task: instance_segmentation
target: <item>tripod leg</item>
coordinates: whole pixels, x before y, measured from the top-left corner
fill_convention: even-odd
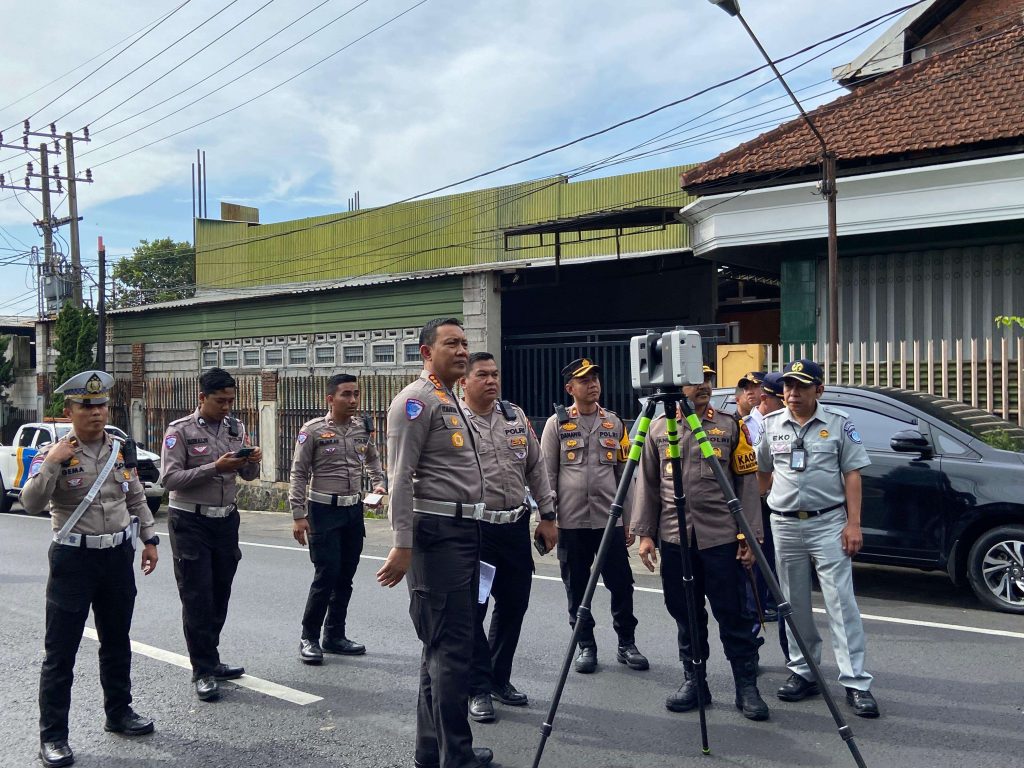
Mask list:
[[[577,612],[577,617],[548,712],[541,728],[541,737],[531,766],[536,768],[540,765],[546,743],[553,729],[553,723],[567,679],[580,634],[584,626],[592,622],[591,605],[601,571],[613,539],[613,533],[622,515],[623,507],[629,491],[633,475],[639,461],[656,402],[653,398],[646,403],[638,424],[638,429],[622,476],[609,512],[609,517],[595,558],[584,594]]]
[[[706,668],[701,645],[696,601],[698,596],[694,587],[693,571],[687,527],[686,504],[682,480],[682,470],[680,458],[678,428],[675,416],[676,404],[674,400],[666,400],[665,405],[667,438],[668,436],[670,465],[672,467],[674,500],[679,524],[682,568],[682,576],[687,607],[687,623],[690,636],[691,658],[697,680],[697,695],[702,751],[705,755],[710,754],[706,718],[706,703],[704,699],[704,693],[706,689]],[[703,594],[700,598],[703,605]]]
[[[729,480],[714,453],[700,422],[684,398],[680,402],[680,406],[696,440],[701,448],[704,461],[708,463],[722,492],[731,513],[751,549],[769,588],[776,600],[780,620],[785,620],[807,663],[837,726],[839,734],[851,753],[858,768],[866,768],[866,764],[854,739],[854,734],[838,707],[823,677],[819,666],[812,656],[805,640],[799,631],[792,616],[792,607],[786,599],[748,522],[743,514],[742,507]]]

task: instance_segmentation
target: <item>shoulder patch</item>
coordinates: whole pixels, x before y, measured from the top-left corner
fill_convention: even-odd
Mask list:
[[[37,454],[32,460],[30,464],[28,475],[29,478],[33,477],[40,472],[45,457],[43,455]]]
[[[164,444],[168,449],[173,449],[177,442],[177,435],[169,434],[165,437]]]
[[[414,420],[421,415],[425,407],[423,402],[414,398],[410,398],[406,400],[405,408],[405,412],[409,420]]]
[[[297,436],[297,441],[300,445],[304,444],[307,440],[309,436],[305,431],[300,431]]]
[[[861,444],[862,440],[855,426],[851,421],[847,421],[843,428],[844,433],[850,441],[857,444]]]

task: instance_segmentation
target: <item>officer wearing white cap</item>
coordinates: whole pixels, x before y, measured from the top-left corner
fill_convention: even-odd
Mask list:
[[[854,595],[851,560],[864,543],[860,525],[862,487],[860,469],[871,464],[859,433],[846,412],[817,402],[824,392],[822,367],[810,360],[797,360],[786,366],[783,375],[785,408],[767,415],[756,448],[761,489],[771,488],[768,497],[780,585],[793,610],[794,622],[819,664],[822,641],[813,621],[811,594],[811,567],[817,572],[829,620],[833,649],[848,704],[859,717],[878,717],[880,708],[869,690],[873,677],[864,670],[865,639],[861,615]],[[776,694],[783,701],[799,701],[820,691],[793,636],[789,634],[790,677]]]
[[[570,362],[561,370],[565,391],[574,399],[571,408],[556,404],[556,413],[549,418],[542,433],[541,446],[555,500],[559,535],[557,552],[568,601],[570,624],[575,626],[577,615],[608,518],[609,511],[623,470],[629,441],[624,425],[617,415],[599,405],[601,392],[600,367],[587,357]],[[650,663],[636,647],[634,634],[637,623],[633,610],[633,576],[628,562],[627,548],[634,540],[627,521],[619,520],[601,572],[605,586],[610,591],[613,626],[618,637],[617,660],[633,669],[646,671]],[[575,661],[575,669],[582,674],[593,673],[597,667],[597,647],[592,621],[579,631],[579,653]]]
[[[106,434],[109,393],[115,379],[103,371],[88,370],[67,380],[54,391],[65,396],[64,415],[71,418],[72,428],[63,439],[43,447],[33,459],[20,499],[29,514],[39,514],[49,508],[54,535],[49,551],[49,576],[46,589],[45,654],[40,677],[40,760],[48,767],[72,765],[75,757],[68,743],[68,721],[75,657],[91,607],[100,641],[99,651],[100,681],[103,689],[107,731],[135,736],[153,732],[153,721],[133,712],[130,679],[131,651],[129,634],[136,592],[132,563],[137,539],[142,538],[141,569],[147,576],[156,567],[158,538],[154,533],[154,522],[131,458],[134,450]]]

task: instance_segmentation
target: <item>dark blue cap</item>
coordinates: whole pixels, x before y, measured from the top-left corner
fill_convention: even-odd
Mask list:
[[[766,374],[761,383],[762,390],[767,394],[772,395],[777,397],[781,397],[783,393],[783,373],[773,371]]]
[[[783,372],[783,379],[791,379],[803,384],[814,384],[818,385],[823,383],[823,372],[821,366],[811,360],[805,359],[802,359],[788,363]]]

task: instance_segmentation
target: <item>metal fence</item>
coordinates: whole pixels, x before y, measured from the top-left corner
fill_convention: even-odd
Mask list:
[[[896,387],[957,400],[985,410],[1024,427],[1024,409],[1022,405],[1022,388],[1024,384],[1024,336],[1011,340],[935,340],[892,343],[866,343],[841,345],[836,360],[831,360],[825,349],[816,345],[767,346],[767,370],[780,370],[785,362],[799,358],[810,358],[823,363],[826,377],[825,384]]]
[[[296,437],[302,424],[326,413],[326,389],[329,376],[311,376],[307,377],[283,377],[278,380],[277,420],[278,418],[276,481],[288,482]],[[386,422],[387,409],[395,396],[417,376],[414,375],[376,375],[359,378],[361,412],[373,416],[375,431],[375,444],[380,454],[383,467],[387,468]],[[368,479],[364,478],[365,489],[369,490]]]
[[[144,406],[145,412],[145,446],[158,452],[167,426],[170,422],[193,413],[198,406],[199,385],[196,377],[172,378],[155,378],[145,380]],[[233,414],[242,421],[253,443],[260,444],[258,407],[261,385],[259,376],[237,376],[236,381],[236,398]]]
[[[2,426],[0,426],[0,443],[7,445],[12,444],[17,431],[23,424],[37,421],[37,414],[35,410],[13,408],[4,404],[0,406],[0,422],[2,422]]]

